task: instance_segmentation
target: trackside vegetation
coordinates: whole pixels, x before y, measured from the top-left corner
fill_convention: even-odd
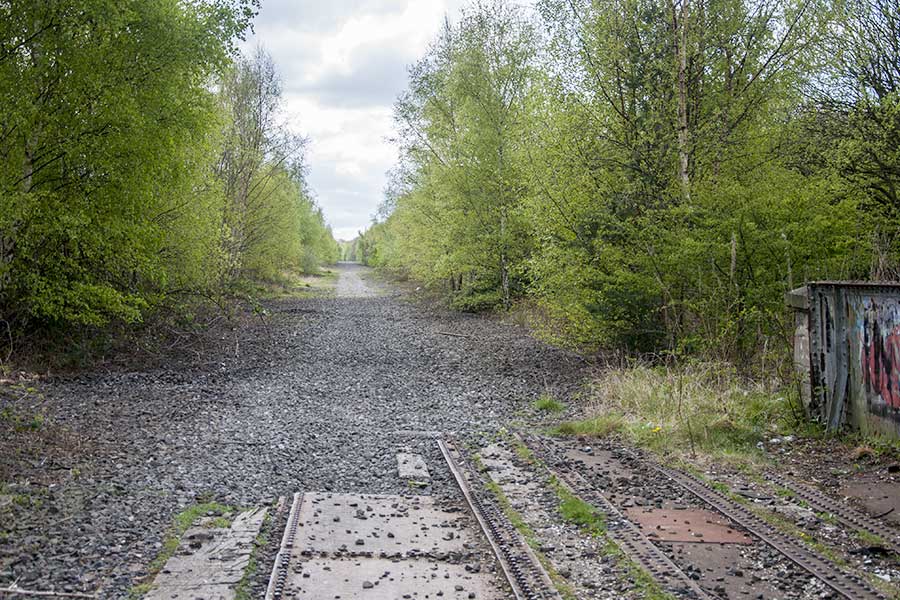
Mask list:
[[[458,308],[474,310],[528,306],[539,329],[553,341],[572,346],[646,356],[688,355],[738,366],[743,374],[787,367],[790,326],[782,294],[810,279],[897,279],[900,191],[900,14],[889,0],[612,0],[539,0],[531,9],[489,0],[471,4],[457,21],[447,24],[423,57],[410,68],[409,87],[396,102],[395,121],[402,152],[381,210],[370,228],[345,249],[348,256],[433,286]]]
[[[603,437],[614,435],[663,455],[694,457],[698,455],[725,460],[736,464],[752,462],[763,457],[757,444],[786,436],[819,434],[813,426],[801,426],[803,413],[795,391],[772,382],[751,381],[739,376],[736,368],[727,364],[695,361],[675,366],[639,364],[622,369],[607,369],[591,382],[585,409],[586,417],[562,423],[554,428],[554,434]]]
[[[22,337],[37,331],[56,333],[117,323],[136,323],[162,309],[221,294],[242,279],[271,278],[286,270],[312,271],[338,258],[338,247],[306,183],[303,162],[303,140],[289,134],[280,120],[281,93],[278,75],[265,51],[242,57],[237,48],[257,10],[257,0],[115,0],[67,0],[37,3],[14,0],[0,4],[0,322],[3,330],[3,359]]]

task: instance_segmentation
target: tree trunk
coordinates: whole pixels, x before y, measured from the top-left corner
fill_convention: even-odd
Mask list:
[[[683,198],[687,203],[691,201],[691,192],[689,150],[690,136],[688,114],[687,81],[687,41],[689,0],[681,0],[680,13],[679,16],[677,4],[672,4],[672,19],[675,50],[677,65],[678,136],[679,176],[681,182]]]
[[[511,305],[509,278],[509,272],[506,239],[506,212],[504,207],[501,211],[500,225],[501,237],[500,266],[501,276],[501,286],[504,308],[508,310]]]

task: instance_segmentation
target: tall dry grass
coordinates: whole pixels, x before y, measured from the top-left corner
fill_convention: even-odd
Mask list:
[[[605,436],[613,434],[623,435],[636,444],[663,453],[682,453],[716,455],[749,455],[757,452],[757,444],[764,439],[793,433],[801,421],[794,392],[771,383],[751,381],[741,378],[733,367],[722,363],[694,362],[673,367],[641,364],[623,368],[605,370],[592,382],[583,420],[566,423],[559,427],[560,434]]]

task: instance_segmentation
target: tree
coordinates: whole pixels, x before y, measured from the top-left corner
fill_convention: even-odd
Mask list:
[[[337,261],[334,241],[307,185],[303,156],[306,140],[293,134],[281,117],[282,97],[280,78],[273,60],[262,48],[257,48],[251,57],[238,57],[222,79],[220,96],[227,125],[223,147],[216,171],[224,192],[225,202],[222,215],[224,252],[227,258],[226,280],[231,281],[247,277],[278,278],[284,270],[296,267],[308,272],[317,272],[320,263]]]
[[[433,272],[432,278],[447,280],[454,291],[460,292],[465,285],[469,292],[497,297],[508,308],[512,297],[514,272],[523,255],[524,228],[517,212],[523,181],[517,167],[529,73],[536,48],[536,33],[516,9],[501,1],[489,4],[475,4],[463,17],[457,28],[445,23],[445,30],[427,56],[410,70],[410,90],[397,102],[396,119],[413,183],[410,190],[396,199],[397,221],[403,221],[413,234],[409,243],[416,247],[412,267],[415,273]]]
[[[858,277],[866,271],[872,222],[858,210],[864,199],[811,143],[803,110],[810,85],[827,80],[822,44],[831,32],[851,31],[834,20],[837,4],[816,0],[611,0],[542,0],[536,5],[545,36],[536,36],[538,25],[507,17],[502,5],[477,5],[454,27],[447,25],[441,38],[410,74],[410,91],[400,99],[397,111],[406,185],[388,202],[393,211],[363,236],[378,264],[404,268],[413,276],[445,287],[457,300],[468,292],[499,291],[504,305],[517,295],[534,298],[542,309],[546,334],[563,343],[646,352],[700,352],[744,364],[785,337],[782,294],[797,282],[813,277]],[[891,157],[890,136],[870,136],[852,142],[876,157]],[[877,71],[878,89],[886,89],[884,67]],[[891,32],[893,20],[880,16],[881,30]],[[887,37],[869,47],[892,48]],[[879,121],[862,115],[867,128]],[[869,60],[868,64],[893,64],[890,60]],[[868,168],[864,181],[875,182]],[[839,156],[853,157],[850,147]]]
[[[900,86],[900,14],[895,3],[887,0],[851,0],[841,4],[835,22],[823,44],[827,70],[810,93],[814,100],[806,106],[806,135],[817,143],[817,148],[810,149],[819,166],[826,164],[855,186],[865,189],[867,208],[881,220],[880,228],[896,238],[896,220],[900,213]]]
[[[247,29],[255,4],[214,0],[186,3],[175,0],[113,2],[106,0],[35,3],[15,1],[0,4],[0,197],[0,305],[4,319],[21,325],[34,318],[40,322],[98,324],[113,318],[134,321],[168,286],[209,271],[218,249],[202,246],[216,236],[210,174],[216,126],[214,94],[207,84],[228,62],[236,40]]]

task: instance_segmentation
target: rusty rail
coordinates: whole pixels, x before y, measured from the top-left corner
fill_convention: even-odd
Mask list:
[[[813,575],[838,594],[850,600],[884,600],[885,596],[856,575],[842,570],[833,562],[813,552],[789,536],[779,531],[745,507],[711,488],[704,482],[693,476],[658,464],[651,461],[645,461],[660,473],[724,515],[779,552],[797,565]]]
[[[516,600],[562,600],[552,581],[527,543],[494,502],[484,501],[470,487],[463,469],[453,456],[455,449],[450,442],[440,439],[438,445],[455,480],[489,544],[514,594]]]
[[[710,600],[714,599],[683,571],[633,523],[618,510],[603,494],[599,492],[575,470],[565,462],[556,464],[554,469],[544,464],[540,465],[548,474],[567,487],[570,492],[605,513],[607,517],[607,531],[621,550],[650,573],[656,582],[667,591],[679,597],[697,600]],[[536,436],[516,434],[518,440],[531,448],[540,447],[548,451],[546,444]]]
[[[900,533],[896,530],[861,512],[855,510],[830,498],[823,493],[809,486],[795,482],[789,481],[779,476],[770,474],[765,476],[770,482],[787,490],[816,510],[830,514],[839,521],[848,526],[880,538],[888,549],[900,556]]]
[[[276,556],[264,600],[280,600],[283,596],[285,583],[288,573],[288,568],[293,550],[303,495],[295,492],[283,535],[280,548]]]
[[[663,466],[653,461],[639,458],[636,454],[630,453],[635,459],[640,460],[720,513],[821,581],[840,596],[849,600],[885,600],[885,596],[857,575],[845,571],[829,560],[817,554],[789,536],[779,531],[745,507],[710,487],[703,481],[689,474]],[[606,498],[593,489],[590,483],[585,482],[586,489],[582,492],[576,486],[575,493],[585,499],[593,498],[602,503]],[[823,503],[825,510],[840,508],[823,496],[817,498],[808,490],[805,494]],[[518,437],[547,450],[547,443],[533,435]],[[607,501],[604,505],[613,509],[616,515],[620,515],[613,505]],[[843,509],[844,517],[851,517],[849,509]],[[638,561],[646,565],[641,556],[637,554]],[[863,522],[857,515],[853,515],[858,522]],[[651,568],[651,573],[656,574]]]

